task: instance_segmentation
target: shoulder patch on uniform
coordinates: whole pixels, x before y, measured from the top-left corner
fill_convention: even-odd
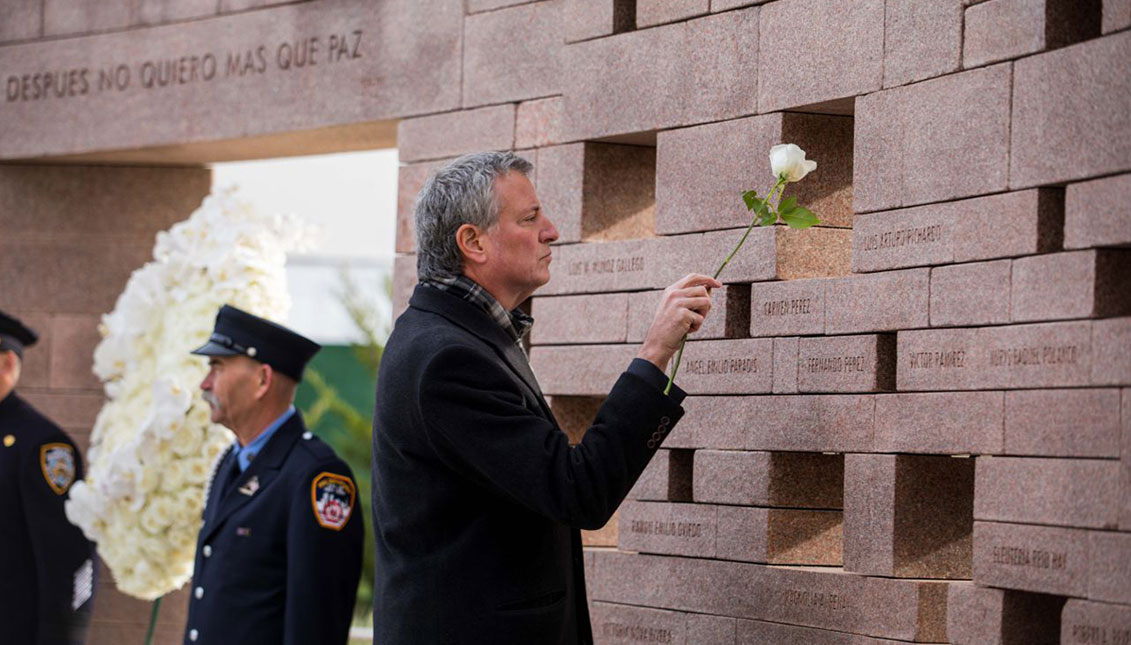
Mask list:
[[[347,523],[352,513],[356,492],[354,483],[346,476],[329,472],[322,472],[313,479],[311,490],[311,497],[314,513],[318,522],[322,527],[340,531]]]
[[[67,491],[74,480],[75,474],[75,460],[73,447],[65,443],[49,443],[41,446],[40,451],[40,463],[43,474],[48,484],[55,493],[61,495]]]

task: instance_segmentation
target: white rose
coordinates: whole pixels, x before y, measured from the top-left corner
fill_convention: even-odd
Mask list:
[[[806,152],[795,144],[779,144],[772,147],[770,151],[770,162],[773,175],[778,178],[784,177],[787,182],[796,182],[801,180],[810,172],[816,169],[817,165],[815,161],[810,161],[805,159]]]

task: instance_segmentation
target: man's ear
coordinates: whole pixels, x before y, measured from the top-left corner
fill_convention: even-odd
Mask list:
[[[255,399],[262,399],[269,391],[275,378],[274,372],[272,367],[265,363],[260,363],[257,367],[255,376],[256,380],[255,385]]]
[[[456,241],[465,262],[472,265],[480,265],[487,261],[488,255],[487,237],[484,231],[472,224],[465,223],[456,230]]]

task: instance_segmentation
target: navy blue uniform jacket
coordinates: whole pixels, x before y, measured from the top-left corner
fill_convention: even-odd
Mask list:
[[[608,521],[683,410],[676,402],[634,374],[622,373],[580,444],[572,448],[550,412],[525,357],[506,332],[480,308],[440,289],[418,286],[390,338],[379,369],[373,439],[372,491],[376,547],[374,642],[383,645],[450,643],[537,644],[591,642],[579,528],[598,529]]]
[[[93,544],[86,540],[80,529],[66,519],[63,506],[71,484],[83,475],[81,458],[74,442],[59,428],[12,392],[0,402],[0,642],[27,645],[54,645],[84,642],[93,602],[86,592],[93,590]],[[76,573],[80,578],[80,596],[75,595]]]
[[[204,511],[204,524],[199,532],[184,643],[189,645],[205,643],[293,645],[346,644],[354,607],[361,566],[364,531],[354,479],[347,465],[322,441],[308,433],[298,411],[270,439],[248,467],[222,495],[223,480],[234,456],[231,450],[219,461]],[[313,503],[328,496],[314,488],[329,483],[340,487],[343,479],[350,481],[354,498],[345,523],[337,527],[342,515],[321,518]]]

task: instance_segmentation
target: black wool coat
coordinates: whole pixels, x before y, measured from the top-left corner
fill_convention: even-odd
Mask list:
[[[555,420],[520,348],[484,310],[448,292],[419,285],[388,341],[378,379],[373,437],[372,492],[376,547],[374,642],[384,645],[449,643],[536,644],[592,642],[586,598],[579,528],[598,529],[608,521],[654,453],[659,442],[682,414],[682,408],[653,385],[630,373],[622,373],[580,444],[571,447]]]
[[[235,456],[231,449],[218,463],[204,510],[204,522],[198,537],[184,643],[194,645],[205,643],[293,645],[346,644],[354,608],[361,566],[364,532],[355,479],[347,465],[324,443],[307,431],[298,411],[270,439],[248,467],[224,492],[224,482]],[[335,511],[316,509],[315,502],[336,501]],[[329,483],[334,491],[324,490]]]
[[[0,642],[28,645],[54,645],[84,642],[92,608],[94,553],[94,546],[65,518],[64,507],[72,483],[83,476],[82,460],[74,443],[59,427],[43,416],[13,392],[0,401]],[[76,576],[79,584],[76,597]]]

